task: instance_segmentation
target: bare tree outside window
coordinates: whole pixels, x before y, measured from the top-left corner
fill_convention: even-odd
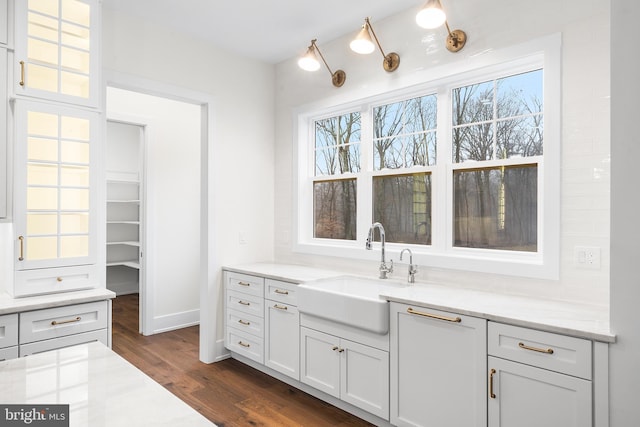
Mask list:
[[[452,91],[453,105],[452,151],[454,188],[454,246],[536,252],[538,247],[537,236],[537,172],[543,149],[542,69],[487,82],[457,88]],[[504,166],[481,167],[483,161],[512,159]],[[455,167],[468,162],[474,162],[474,169]],[[523,159],[520,165],[514,164],[513,159]]]

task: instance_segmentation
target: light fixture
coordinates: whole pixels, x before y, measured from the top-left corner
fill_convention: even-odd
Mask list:
[[[370,19],[367,17],[361,29],[355,38],[350,42],[350,47],[355,53],[366,54],[372,53],[375,49],[376,44],[383,56],[383,67],[386,71],[391,72],[395,71],[398,67],[400,62],[400,58],[398,54],[394,52],[385,55],[385,54],[373,29],[370,23]],[[375,40],[375,45],[370,36],[373,35],[373,39]]]
[[[439,0],[428,0],[421,10],[416,14],[416,21],[418,25],[424,28],[431,29],[437,28],[443,24],[445,25],[448,33],[445,46],[450,52],[457,52],[463,48],[466,42],[467,37],[465,32],[459,29],[452,31],[450,29],[446,19],[446,15]]]
[[[342,70],[337,70],[336,72],[332,72],[322,54],[316,44],[317,39],[312,39],[306,53],[298,61],[299,67],[307,71],[315,71],[319,69],[321,65],[317,58],[316,53],[317,52],[328,70],[332,76],[332,82],[335,87],[341,87],[344,83],[346,79],[346,73]]]

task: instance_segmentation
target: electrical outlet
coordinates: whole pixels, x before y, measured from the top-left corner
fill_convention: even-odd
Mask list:
[[[579,267],[591,269],[599,269],[601,265],[601,249],[597,247],[576,246],[574,249],[574,258],[575,262]]]

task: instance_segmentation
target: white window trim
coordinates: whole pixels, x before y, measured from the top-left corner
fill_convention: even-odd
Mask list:
[[[450,129],[450,111],[441,109],[441,96],[450,94],[450,88],[478,82],[487,77],[491,79],[507,70],[510,74],[539,67],[544,67],[544,160],[538,164],[538,244],[539,251],[535,253],[453,247],[447,230],[452,230],[452,179],[443,185],[437,181],[450,175],[453,171],[450,163],[439,162],[436,166],[400,170],[396,172],[434,170],[432,177],[434,207],[432,214],[432,224],[446,224],[446,227],[433,228],[432,246],[386,243],[388,258],[398,259],[401,250],[406,247],[412,248],[415,263],[429,267],[558,280],[560,267],[560,210],[561,98],[561,34],[556,34],[508,48],[487,52],[457,63],[439,67],[399,79],[393,91],[381,87],[378,91],[363,93],[363,89],[303,107],[294,112],[293,164],[295,180],[293,188],[293,251],[308,254],[374,261],[380,258],[375,244],[373,253],[365,250],[365,241],[372,216],[370,203],[372,190],[369,154],[364,133],[370,128],[366,111],[372,105],[437,92],[439,106],[438,129]],[[358,183],[357,240],[351,241],[313,238],[313,193],[311,183],[315,166],[312,146],[308,143],[314,139],[312,120],[355,111],[362,111],[362,171],[359,175],[365,182]],[[438,160],[450,154],[441,152],[450,146],[450,134],[440,131],[438,135]],[[445,207],[437,207],[445,200]]]

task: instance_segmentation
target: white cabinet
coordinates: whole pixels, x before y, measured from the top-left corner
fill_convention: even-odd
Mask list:
[[[260,363],[264,363],[264,278],[231,272],[225,272],[224,276],[225,290],[225,347],[234,352]]]
[[[18,314],[14,313],[0,316],[0,361],[19,357],[18,356],[18,344],[19,340],[18,334],[19,326]]]
[[[6,45],[8,41],[8,0],[0,0],[0,45]],[[2,82],[6,82],[6,79],[3,79]]]
[[[265,321],[266,325],[265,342],[265,365],[294,379],[299,381],[299,330],[300,326],[299,313],[296,304],[296,289],[298,285],[269,279],[265,279]]]
[[[14,287],[8,291],[14,296],[21,296],[94,287],[98,286],[97,269],[97,180],[96,159],[98,155],[99,114],[88,111],[17,99],[15,107],[15,138],[14,186],[15,264],[16,273]]]
[[[592,341],[491,322],[489,322],[488,335],[488,354],[489,386],[488,407],[490,427],[530,427],[543,425],[553,427],[584,427],[593,425],[592,406],[593,399],[592,382]]]
[[[389,419],[389,353],[385,351],[319,331],[303,327],[300,330],[300,359],[301,365],[300,380],[304,383],[384,419]]]
[[[486,404],[486,320],[477,318],[397,303],[391,303],[390,329],[391,339],[391,423],[400,426],[452,426],[478,427],[486,426],[487,415]]]
[[[14,92],[18,95],[30,96],[79,105],[98,107],[100,59],[99,45],[100,29],[100,2],[96,0],[51,0],[49,1],[15,1],[15,37]]]
[[[7,119],[8,121],[7,108],[8,103],[7,90],[7,58],[8,56],[6,47],[0,46],[0,218],[7,218],[8,210],[7,206],[8,198],[8,180],[9,160],[7,157],[8,149],[7,144],[8,138]],[[0,0],[0,39],[1,37],[2,26],[1,23],[3,2]],[[4,9],[6,14],[6,2],[4,2]]]

